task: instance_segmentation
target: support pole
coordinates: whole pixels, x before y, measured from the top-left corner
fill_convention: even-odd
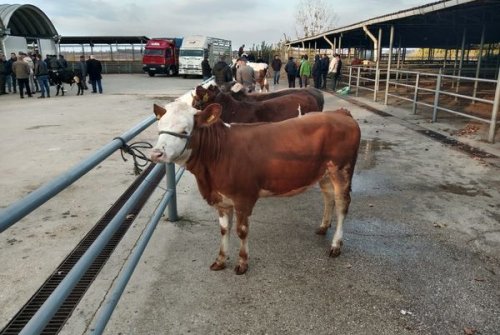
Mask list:
[[[466,28],[464,27],[462,40],[461,49],[461,53],[460,57],[458,73],[458,77],[462,76],[461,75],[463,64],[465,52],[466,31]],[[460,92],[459,91],[460,82],[460,78],[457,78],[456,93]],[[455,97],[455,101],[459,100],[457,99],[459,98]]]
[[[385,92],[384,105],[387,105],[388,101],[389,86],[391,65],[392,59],[392,53],[394,37],[394,25],[391,25],[390,30],[389,54],[389,55],[387,67],[386,86]]]
[[[378,36],[377,51],[377,57],[376,68],[375,79],[374,94],[373,101],[376,102],[377,100],[377,96],[379,88],[380,80],[380,66],[381,50],[382,32],[382,28],[379,28]]]
[[[479,78],[483,52],[485,35],[485,25],[483,24],[481,37],[480,44],[478,59],[476,70],[476,75],[475,73],[476,80],[474,81],[473,98],[475,98],[477,93],[478,83],[477,79]],[[474,105],[475,101],[475,100],[471,101]]]
[[[496,142],[495,141],[495,132],[498,114],[499,110],[500,102],[500,67],[498,70],[496,88],[494,102],[493,106],[492,115],[489,131],[488,141],[492,143]]]

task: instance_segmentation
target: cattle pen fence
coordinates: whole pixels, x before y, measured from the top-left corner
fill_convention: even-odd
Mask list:
[[[25,305],[19,313],[28,310],[29,317],[13,318],[0,334],[56,334],[71,314],[72,309],[68,312],[68,316],[58,324],[63,304],[72,296],[73,292],[86,273],[103,251],[120,227],[150,188],[154,189],[166,173],[167,188],[161,200],[151,216],[143,232],[112,287],[108,293],[91,329],[92,334],[101,334],[104,330],[106,325],[157,225],[167,208],[169,221],[177,221],[176,186],[184,171],[184,167],[176,170],[174,164],[152,164],[136,179],[141,181],[133,192],[129,195],[121,208],[90,245],[68,272],[60,276],[59,283],[38,306],[26,308],[33,298]],[[126,143],[142,132],[155,122],[156,118],[152,115],[96,151],[69,170],[11,205],[1,210],[0,215],[0,233],[4,231],[68,187],[118,150],[128,147]]]
[[[438,122],[438,113],[448,113],[452,115],[489,124],[487,139],[490,143],[494,143],[499,121],[498,116],[500,104],[500,68],[498,73],[491,72],[489,76],[495,79],[473,76],[464,76],[462,72],[456,73],[454,68],[440,68],[435,71],[428,70],[382,69],[377,67],[355,66],[348,66],[343,71],[341,83],[349,87],[349,92],[357,97],[363,94],[371,96],[374,101],[383,100],[384,105],[406,103],[413,114],[417,114],[417,110],[430,110],[432,114],[432,122]]]

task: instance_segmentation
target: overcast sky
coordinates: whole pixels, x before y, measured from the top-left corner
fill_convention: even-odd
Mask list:
[[[49,17],[59,34],[65,36],[75,36],[128,35],[154,37],[182,37],[196,34],[230,39],[234,50],[244,43],[248,49],[254,44],[259,45],[264,41],[268,44],[279,42],[285,34],[293,39],[297,38],[295,27],[295,16],[298,0],[251,0],[247,1],[231,0],[97,0],[33,0],[29,1],[15,0],[7,3],[30,4],[37,6]],[[338,18],[336,26],[340,27],[378,16],[434,2],[433,0],[326,0],[331,1],[333,9]]]

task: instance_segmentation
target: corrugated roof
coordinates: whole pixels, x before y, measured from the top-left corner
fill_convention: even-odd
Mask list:
[[[301,46],[303,42],[307,47],[310,42],[312,48],[315,43],[317,48],[330,48],[329,43],[325,40],[325,36],[332,41],[336,37],[342,36],[342,47],[372,48],[372,43],[363,30],[363,26],[367,26],[376,37],[379,28],[383,29],[382,47],[389,47],[389,27],[394,24],[395,30],[395,46],[399,45],[400,40],[402,47],[447,48],[453,48],[460,44],[464,29],[467,31],[467,43],[479,44],[483,24],[486,30],[485,43],[494,43],[500,41],[500,0],[443,0],[376,17],[321,33],[314,36],[296,40],[286,43],[292,46]]]
[[[59,34],[48,17],[38,7],[27,4],[23,5],[17,4],[12,5],[8,4],[0,5],[0,27],[4,29],[10,29],[10,35],[29,37],[52,37]]]

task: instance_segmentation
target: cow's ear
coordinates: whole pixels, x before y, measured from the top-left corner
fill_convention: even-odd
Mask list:
[[[220,104],[214,103],[209,105],[205,108],[205,109],[197,114],[197,122],[200,127],[207,127],[218,121],[220,118],[222,107]]]
[[[203,94],[204,94],[206,90],[200,85],[199,85],[195,88],[195,92],[196,96],[203,96]]]
[[[163,107],[156,104],[154,104],[154,113],[156,116],[157,120],[161,120],[159,119],[166,113],[166,109]]]

